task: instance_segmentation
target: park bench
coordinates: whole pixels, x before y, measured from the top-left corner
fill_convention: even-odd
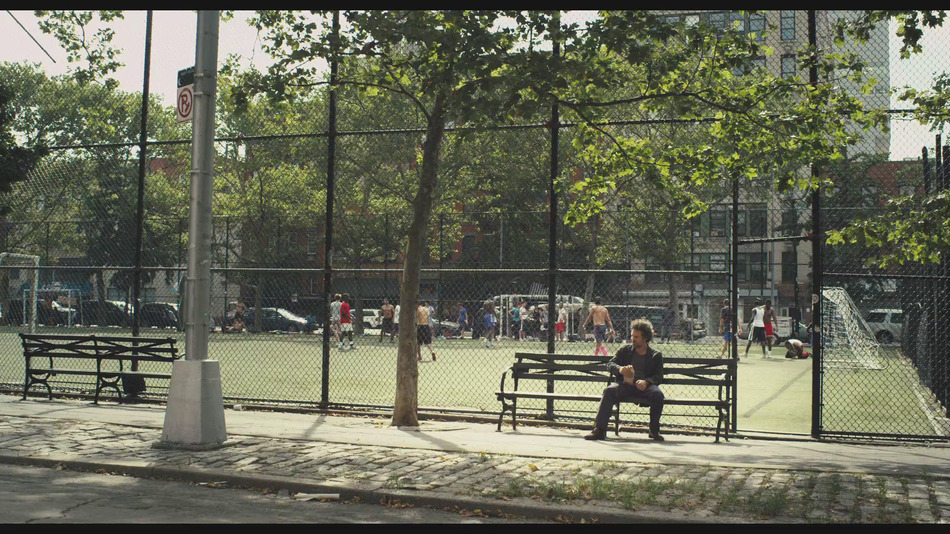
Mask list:
[[[171,379],[171,372],[165,373],[136,370],[140,362],[172,362],[181,357],[176,348],[174,338],[163,338],[119,336],[52,334],[34,334],[20,333],[26,368],[23,399],[27,397],[28,390],[35,385],[45,386],[51,399],[53,392],[48,379],[60,375],[95,376],[96,386],[94,402],[98,403],[100,394],[104,388],[112,388],[118,393],[119,402],[123,399],[119,384],[122,379],[146,378]],[[81,365],[81,361],[95,362],[95,368]],[[131,369],[126,368],[125,361],[131,362]]]
[[[582,401],[597,403],[601,401],[602,391],[595,394],[555,390],[554,384],[600,383],[605,387],[617,381],[606,369],[610,356],[521,353],[516,353],[514,364],[502,374],[500,390],[496,392],[497,399],[503,404],[497,425],[500,432],[505,413],[511,412],[512,426],[517,427],[517,399],[536,399]],[[733,402],[732,391],[735,363],[729,359],[674,357],[664,357],[664,376],[661,386],[665,395],[665,406],[693,406],[708,407],[716,410],[716,443],[724,429],[725,440],[729,440],[729,416]],[[529,381],[547,383],[547,391],[518,389],[522,382]],[[672,388],[665,386],[685,386],[676,389],[688,391],[691,395],[698,390],[703,394],[687,398],[670,395]],[[620,408],[619,403],[614,409],[615,434],[619,434],[620,418]],[[506,378],[510,375],[514,389],[505,390]],[[630,401],[640,406],[648,406],[648,401]]]

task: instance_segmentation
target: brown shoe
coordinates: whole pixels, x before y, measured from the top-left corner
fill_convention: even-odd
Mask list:
[[[590,434],[584,437],[584,439],[589,440],[605,440],[606,436],[606,429],[600,429],[595,427]]]
[[[654,440],[655,441],[661,442],[665,441],[665,438],[657,431],[650,431],[649,434],[650,439]]]

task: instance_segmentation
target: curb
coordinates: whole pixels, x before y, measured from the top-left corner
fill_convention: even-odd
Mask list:
[[[226,470],[155,466],[142,462],[104,461],[23,456],[0,454],[0,464],[48,468],[64,468],[75,471],[95,472],[106,471],[110,474],[140,478],[198,482],[223,482],[232,488],[286,490],[292,493],[338,493],[341,500],[358,499],[367,503],[399,502],[415,506],[454,510],[476,510],[487,516],[511,515],[534,519],[568,523],[668,523],[705,524],[711,521],[723,524],[754,523],[775,523],[775,521],[759,521],[742,518],[714,516],[701,517],[688,515],[684,511],[663,513],[600,509],[595,507],[575,504],[562,505],[541,503],[532,499],[516,498],[506,501],[464,496],[445,496],[417,490],[381,489],[363,488],[348,484],[272,475],[257,475],[241,474]]]

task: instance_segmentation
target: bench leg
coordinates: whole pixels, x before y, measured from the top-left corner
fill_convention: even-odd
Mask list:
[[[620,415],[620,403],[615,404],[615,414],[614,412],[615,418],[615,435],[619,437]]]
[[[717,425],[717,429],[715,442],[718,443],[720,442],[720,436],[721,430],[724,426],[725,432],[725,438],[728,442],[728,436],[729,428],[727,416],[727,412],[722,408],[718,408],[719,415]]]

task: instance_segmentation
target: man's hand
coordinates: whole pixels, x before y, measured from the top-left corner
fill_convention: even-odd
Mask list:
[[[620,372],[623,377],[623,381],[627,384],[634,384],[634,378],[635,374],[633,366],[629,365],[627,366],[621,367]]]
[[[648,387],[648,383],[644,380],[640,379],[642,380],[637,380],[635,384],[637,388],[641,391],[643,391]]]

